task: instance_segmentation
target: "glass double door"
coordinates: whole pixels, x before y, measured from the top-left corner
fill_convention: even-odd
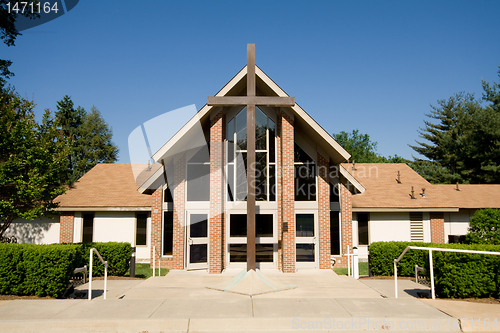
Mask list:
[[[209,230],[208,226],[209,222],[208,217],[208,212],[198,211],[196,212],[187,212],[186,217],[187,222],[186,227],[187,246],[186,253],[187,269],[207,269],[208,267],[209,246],[208,242],[209,238],[208,231]]]
[[[277,229],[274,214],[256,214],[256,268],[275,268],[277,261]],[[247,214],[230,213],[229,218],[227,260],[228,267],[235,268],[242,268],[246,267],[247,257]]]

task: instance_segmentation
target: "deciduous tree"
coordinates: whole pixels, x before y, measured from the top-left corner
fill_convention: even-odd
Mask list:
[[[500,210],[496,209],[489,208],[485,209],[477,210],[471,218],[469,227],[468,232],[465,237],[465,242],[470,244],[472,243],[487,244],[491,244],[500,245]]]
[[[17,218],[31,219],[51,213],[58,205],[52,201],[55,197],[65,192],[65,175],[68,147],[65,138],[55,125],[49,111],[45,111],[42,123],[37,123],[33,112],[34,104],[22,98],[10,88],[2,88],[0,92],[0,236],[3,236],[12,221]]]
[[[377,147],[377,142],[372,142],[368,134],[360,134],[357,129],[349,133],[342,131],[337,134],[333,134],[333,138],[345,149],[351,154],[351,159],[358,163],[407,163],[408,161],[397,155],[386,157],[380,155],[376,153]]]

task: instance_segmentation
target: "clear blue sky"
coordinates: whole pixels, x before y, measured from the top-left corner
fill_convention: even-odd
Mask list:
[[[1,58],[13,60],[11,68],[15,75],[10,82],[22,96],[35,101],[39,119],[45,107],[56,111],[56,102],[69,94],[75,103],[89,110],[95,104],[112,128],[114,142],[120,147],[120,163],[129,163],[127,139],[132,130],[146,121],[165,112],[194,103],[199,110],[206,102],[206,97],[214,94],[246,64],[246,43],[256,43],[256,63],[322,126],[330,133],[358,129],[378,143],[378,153],[385,156],[397,154],[410,159],[414,151],[407,144],[414,144],[431,104],[461,91],[482,95],[481,80],[499,82],[497,71],[500,64],[500,27],[498,20],[500,1],[186,1],[101,1],[83,0],[69,13],[46,24],[24,31],[13,47],[0,46]]]

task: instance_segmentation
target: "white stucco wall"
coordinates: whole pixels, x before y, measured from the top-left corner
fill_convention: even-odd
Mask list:
[[[39,244],[46,244],[59,243],[60,228],[59,217],[53,219],[45,217],[39,218],[32,221],[29,220],[19,219],[14,220],[5,233],[5,236],[16,236],[18,243]]]
[[[147,246],[137,246],[135,245],[136,229],[136,212],[124,212],[110,211],[108,212],[93,212],[94,216],[93,239],[94,242],[107,242],[111,241],[120,242],[129,242],[131,245],[136,247],[136,259],[144,261],[150,259],[150,250],[151,238],[150,234],[151,226],[151,220],[148,216],[147,225]],[[83,226],[83,213],[78,211],[75,215],[74,228],[74,242],[82,242]]]
[[[474,210],[460,210],[459,212],[453,213],[444,213],[445,242],[448,242],[448,235],[463,235],[467,234],[470,218],[474,215]]]
[[[74,234],[73,241],[76,243],[78,243],[82,241],[82,233],[83,227],[82,214],[81,212],[77,212],[75,213],[74,224]]]
[[[111,241],[118,242],[128,242],[134,245],[135,243],[135,212],[95,212],[94,216],[93,242],[107,242]]]
[[[369,232],[369,239],[370,243],[381,241],[411,241],[410,229],[409,212],[404,212],[384,213],[370,213]]]

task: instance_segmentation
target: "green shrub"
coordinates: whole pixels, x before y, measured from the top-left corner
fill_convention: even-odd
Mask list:
[[[415,242],[374,242],[369,247],[369,264],[372,274],[378,276],[390,276],[394,275],[394,259],[398,258],[407,246],[431,246],[431,243]],[[407,252],[397,266],[399,276],[414,276],[415,264],[424,267],[427,262],[428,264],[428,252],[419,250],[409,250]]]
[[[486,209],[481,209],[476,211],[470,220],[470,225],[468,233],[465,237],[465,243],[470,244],[493,244],[500,245],[500,210],[496,209],[488,208]]]
[[[38,245],[16,244],[0,244],[0,292],[4,294],[27,295],[60,297],[67,287],[77,260],[78,260],[78,245]]]
[[[447,252],[441,252],[433,251],[433,261],[436,293],[441,297],[446,298],[466,298],[471,297],[475,298],[490,297],[494,297],[498,298],[500,295],[500,276],[499,272],[500,262],[500,256],[478,254]],[[478,245],[450,244],[446,247],[452,248],[482,251],[500,252],[500,246],[496,245]]]
[[[489,297],[499,297],[500,283],[500,256],[490,255],[449,252],[433,251],[433,262],[436,294],[444,298]],[[442,244],[407,242],[377,242],[371,244],[369,250],[370,269],[374,275],[393,275],[393,263],[407,246],[414,246],[463,249],[481,251],[500,252],[500,245],[486,245],[474,244],[470,245],[460,244]],[[414,276],[414,268],[415,264],[425,268],[427,277],[430,275],[429,266],[428,251],[416,250],[409,250],[398,264],[398,276]]]
[[[26,245],[18,244],[0,243],[0,294],[13,295],[19,295],[23,294],[23,283],[25,276],[25,272],[22,267],[23,259],[23,255]]]
[[[108,262],[108,275],[120,276],[124,276],[129,269],[132,248],[130,243],[107,242],[105,243],[79,243],[80,248],[79,252],[81,257],[78,263],[78,268],[86,265],[90,268],[89,260],[90,256],[90,249],[95,247],[104,260]],[[104,266],[98,258],[96,254],[94,254],[93,261],[93,276],[104,276]]]

